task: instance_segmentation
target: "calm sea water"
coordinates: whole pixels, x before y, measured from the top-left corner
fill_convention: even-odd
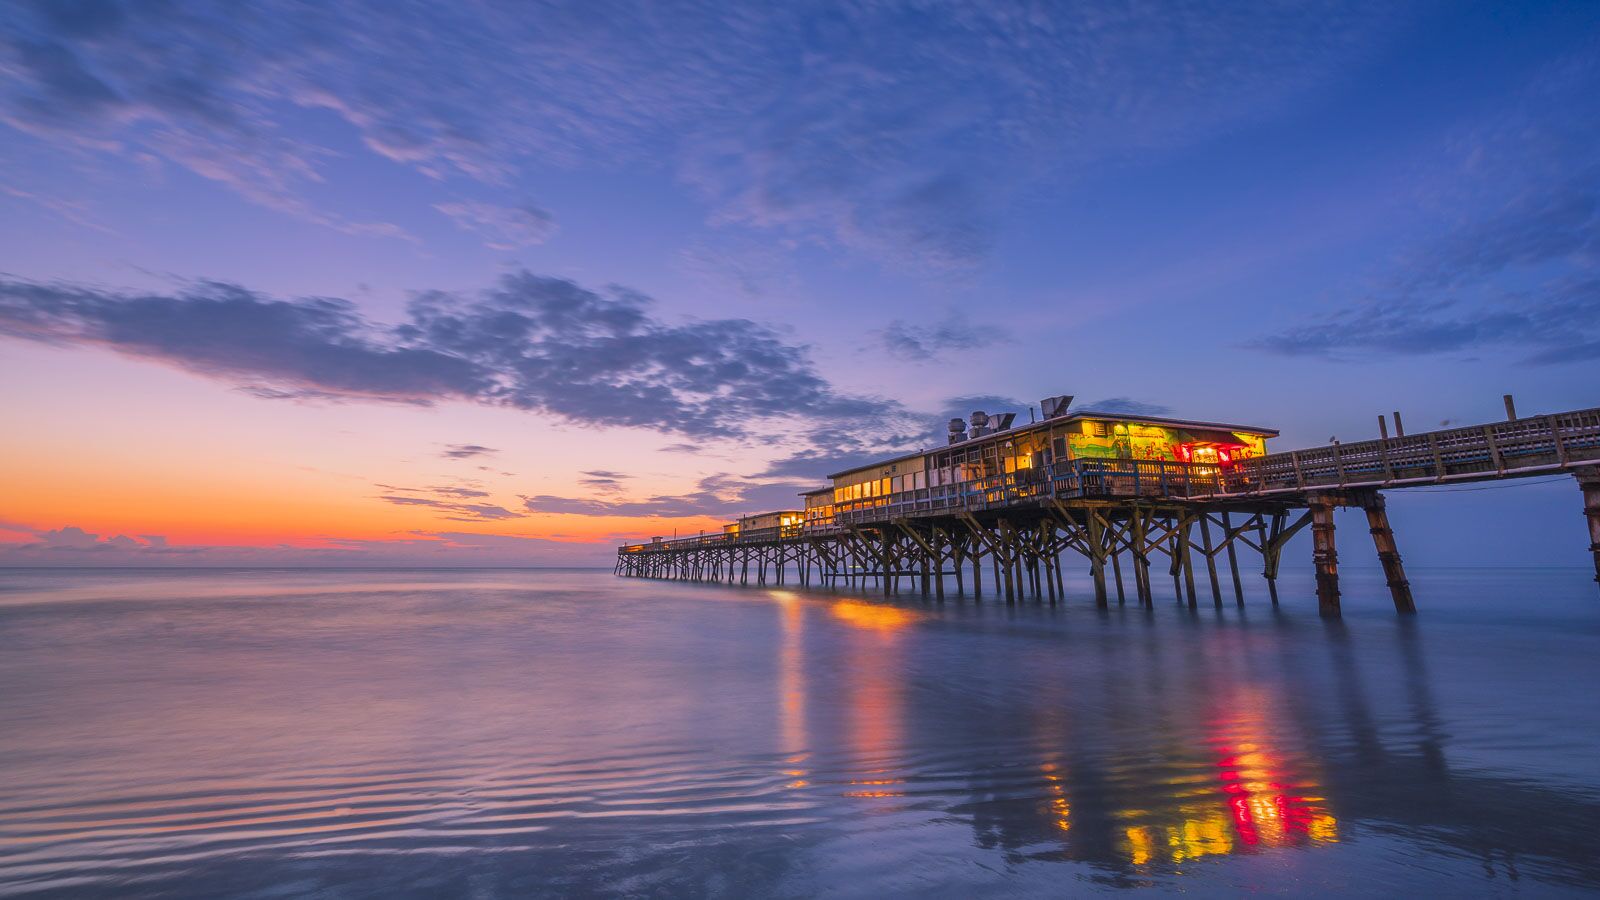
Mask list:
[[[1343,623],[1319,621],[1308,582],[1287,581],[1280,610],[1254,596],[1246,609],[1114,608],[957,603],[634,581],[588,571],[326,571],[0,572],[0,893],[88,896],[432,896],[436,895],[1005,896],[1153,890],[1205,896],[1276,894],[1556,896],[1600,891],[1600,594],[1585,570],[1414,571],[1421,617],[1398,621],[1374,572],[1349,569]]]

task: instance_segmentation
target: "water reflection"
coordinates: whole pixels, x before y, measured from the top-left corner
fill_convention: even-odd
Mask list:
[[[1442,876],[1600,889],[1600,776],[1582,703],[1595,668],[1583,628],[1517,634],[1412,621],[1320,623],[1314,615],[1246,618],[902,603],[804,592],[615,588],[601,575],[508,588],[505,574],[419,584],[374,608],[367,586],[336,602],[336,586],[310,585],[317,600],[265,602],[9,606],[0,618],[0,751],[0,893],[30,888],[99,893],[249,893],[288,883],[337,894],[526,893],[764,894],[1061,893],[1073,880],[1234,894],[1259,858],[1294,859],[1295,886],[1382,894],[1430,888]],[[1527,691],[1532,662],[1573,674]],[[467,870],[426,859],[473,859]]]
[[[1477,857],[1486,873],[1519,877],[1515,860],[1537,859],[1552,879],[1567,884],[1600,885],[1599,843],[1588,828],[1557,828],[1600,815],[1600,799],[1591,791],[1567,792],[1482,772],[1453,774],[1447,763],[1447,736],[1434,700],[1417,623],[1403,619],[1392,626],[1393,651],[1414,740],[1400,740],[1374,709],[1345,624],[1313,622],[1309,643],[1323,645],[1330,664],[1317,676],[1315,697],[1297,693],[1313,660],[1297,655],[1243,656],[1258,637],[1231,634],[1204,648],[1192,644],[1181,662],[1226,675],[1230,691],[1195,705],[1193,690],[1168,690],[1185,675],[1150,631],[1141,643],[1149,668],[1133,672],[1105,668],[1067,692],[1023,680],[1017,683],[1017,711],[1033,713],[1026,742],[1039,752],[1032,779],[985,760],[971,760],[969,798],[952,807],[968,815],[978,846],[1006,849],[1014,861],[1066,859],[1091,863],[1113,876],[1112,881],[1141,871],[1182,872],[1184,863],[1231,855],[1324,847],[1343,841],[1340,809],[1371,832],[1404,834],[1444,854]],[[1091,702],[1090,735],[1069,728],[1069,709],[1082,706],[1083,693],[1124,700],[1129,682],[1142,682],[1134,692],[1146,705],[1118,712]],[[871,721],[880,708],[881,658],[860,660],[864,690],[851,695],[860,721]],[[832,606],[832,615],[853,622],[869,619],[854,601],[841,601]],[[1449,810],[1434,828],[1417,833],[1431,811]],[[1129,746],[1118,739],[1156,740],[1157,746]],[[900,623],[900,609],[882,617]]]

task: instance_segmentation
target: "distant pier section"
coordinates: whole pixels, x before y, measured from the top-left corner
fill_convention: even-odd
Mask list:
[[[1415,613],[1415,604],[1385,507],[1384,490],[1571,473],[1581,491],[1596,579],[1600,582],[1600,408],[1519,418],[1508,394],[1504,421],[1406,435],[1399,413],[1379,419],[1380,439],[1269,453],[1266,446],[1279,432],[1263,427],[1069,409],[1072,397],[1045,398],[1039,420],[1017,425],[1012,413],[950,420],[948,444],[836,473],[793,508],[748,516],[714,534],[620,546],[615,569],[618,575],[742,584],[810,584],[881,590],[886,596],[909,590],[943,599],[947,590],[982,600],[986,573],[991,591],[1011,602],[1030,597],[1055,603],[1065,599],[1064,560],[1075,555],[1088,564],[1097,605],[1129,599],[1153,606],[1158,576],[1170,577],[1177,602],[1198,606],[1202,574],[1214,605],[1223,605],[1225,580],[1237,605],[1245,603],[1240,557],[1254,553],[1274,605],[1281,552],[1288,540],[1310,526],[1319,609],[1326,617],[1340,614],[1335,508],[1362,508],[1397,612]]]

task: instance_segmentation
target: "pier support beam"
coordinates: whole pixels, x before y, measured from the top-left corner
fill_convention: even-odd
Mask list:
[[[1385,500],[1381,494],[1375,491],[1362,498],[1362,503],[1377,552],[1397,612],[1404,614],[1414,614],[1417,610],[1387,514]]]
[[[1227,558],[1232,579],[1237,606],[1242,608],[1245,603],[1240,573],[1235,548],[1235,543],[1238,539],[1238,533],[1233,531],[1228,511],[1221,511],[1221,520],[1224,536]]]
[[[1340,599],[1334,518],[1335,502],[1331,497],[1313,496],[1309,500],[1313,543],[1313,560],[1316,572],[1316,587],[1320,614],[1326,617],[1338,617],[1340,613]]]
[[[1575,475],[1582,491],[1590,541],[1590,549],[1594,564],[1596,582],[1600,584],[1600,467],[1589,467],[1576,470]]]
[[[1096,510],[1089,509],[1086,516],[1087,532],[1087,547],[1090,556],[1091,572],[1096,606],[1105,609],[1108,605],[1107,585],[1105,575],[1105,545],[1102,522]]]

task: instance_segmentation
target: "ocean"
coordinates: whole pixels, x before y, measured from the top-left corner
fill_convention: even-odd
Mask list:
[[[1287,565],[1277,609],[1253,583],[1246,607],[1188,609],[1171,601],[1096,610],[1081,578],[1065,604],[985,602],[631,580],[592,570],[0,570],[0,894],[87,897],[431,897],[435,896],[1002,897],[1138,892],[1233,895],[1583,896],[1600,891],[1600,599],[1588,569],[1413,569],[1419,617],[1395,616],[1377,570],[1345,569],[1345,618],[1320,620],[1309,577]]]

